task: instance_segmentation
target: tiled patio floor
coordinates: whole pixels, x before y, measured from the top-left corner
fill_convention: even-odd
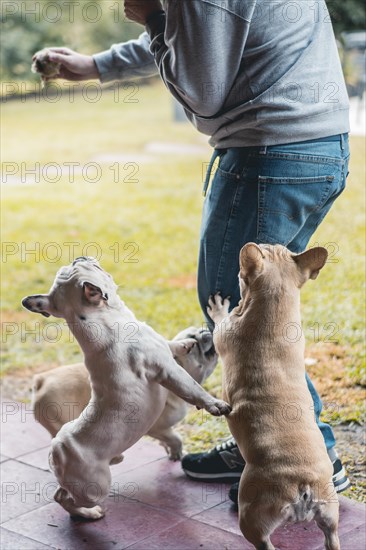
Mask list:
[[[156,443],[146,439],[142,440],[126,453],[124,462],[112,467],[112,494],[109,498],[106,517],[96,522],[90,522],[71,520],[67,513],[51,499],[56,485],[53,475],[49,472],[47,458],[50,439],[46,431],[34,421],[29,406],[3,402],[1,428],[2,441],[1,450],[2,487],[1,550],[41,550],[49,548],[64,550],[119,550],[127,548],[138,550],[248,550],[253,548],[242,537],[237,524],[237,514],[232,508],[227,496],[228,485],[193,482],[185,477],[179,464],[168,461],[163,449]],[[341,497],[340,537],[342,550],[362,550],[366,549],[365,530],[365,506]],[[323,534],[313,523],[286,526],[276,531],[272,538],[274,545],[281,550],[319,550],[323,548]]]

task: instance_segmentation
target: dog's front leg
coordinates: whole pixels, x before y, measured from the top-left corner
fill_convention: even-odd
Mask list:
[[[215,323],[217,327],[222,321],[223,322],[229,314],[230,301],[228,297],[224,299],[218,292],[215,296],[210,296],[207,309],[208,314]]]
[[[176,461],[181,459],[183,455],[183,445],[182,440],[178,433],[174,431],[171,427],[161,430],[156,431],[152,430],[148,431],[148,435],[154,438],[159,440],[161,445],[165,448],[170,460]]]
[[[91,520],[95,520],[100,519],[105,516],[105,512],[101,506],[97,505],[90,508],[82,507],[77,507],[74,502],[72,497],[68,493],[64,488],[58,487],[54,495],[54,500],[60,504],[71,516],[76,517],[80,516]]]
[[[166,361],[153,365],[149,365],[149,370],[154,372],[154,380],[187,402],[194,405],[199,409],[204,408],[211,414],[215,416],[228,415],[231,410],[230,405],[223,401],[215,398],[209,394],[179,365],[173,359],[167,358]]]

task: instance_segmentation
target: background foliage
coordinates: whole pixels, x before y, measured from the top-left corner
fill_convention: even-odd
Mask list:
[[[65,45],[82,53],[91,54],[107,49],[114,43],[122,42],[136,37],[142,31],[142,27],[126,20],[124,14],[122,0],[67,0],[12,0],[1,2],[1,21],[2,29],[0,41],[1,49],[0,66],[1,78],[24,79],[30,79],[30,61],[33,53],[44,47]]]
[[[333,24],[334,29],[336,36],[338,36],[345,31],[365,30],[365,4],[364,0],[326,0]]]
[[[1,22],[2,26],[1,41],[0,75],[2,79],[30,79],[29,65],[34,52],[44,47],[65,45],[84,53],[91,54],[109,48],[111,44],[125,41],[135,37],[141,32],[142,27],[127,21],[124,16],[122,0],[44,0],[2,0],[1,5]],[[344,31],[350,31],[365,28],[365,0],[328,0],[328,4],[337,37]]]

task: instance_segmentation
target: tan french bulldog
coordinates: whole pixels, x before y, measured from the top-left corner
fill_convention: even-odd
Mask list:
[[[223,395],[233,409],[227,419],[231,431],[246,463],[239,485],[239,521],[242,534],[259,550],[275,550],[269,536],[282,522],[291,521],[315,520],[324,533],[326,550],[339,550],[338,527],[338,500],[332,481],[333,469],[320,431],[315,421],[312,399],[305,380],[304,355],[304,339],[301,328],[300,307],[300,289],[309,278],[315,279],[327,260],[327,250],[318,246],[296,256],[283,246],[258,245],[250,242],[241,249],[239,278],[241,297],[239,305],[229,313],[229,300],[217,295],[209,300],[208,312],[215,323],[214,344],[223,362]]]

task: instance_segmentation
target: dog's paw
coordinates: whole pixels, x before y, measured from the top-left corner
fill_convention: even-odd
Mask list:
[[[182,449],[174,449],[170,448],[170,449],[168,452],[169,460],[174,461],[179,461],[181,460],[183,456],[183,452]]]
[[[92,519],[96,519],[95,520],[103,518],[105,515],[105,510],[100,506],[96,506],[91,509],[92,517]]]
[[[83,518],[92,521],[98,520],[104,517],[105,515],[105,510],[100,506],[95,506],[91,508],[82,507],[78,508],[73,509],[75,510],[70,511],[70,514],[72,518],[77,519]]]
[[[205,407],[205,408],[211,415],[216,416],[228,415],[231,411],[232,410],[229,404],[224,401],[220,400],[216,400],[212,402],[212,403]]]
[[[182,442],[178,441],[173,444],[169,444],[162,441],[160,441],[160,445],[163,446],[169,458],[169,460],[176,461],[180,461],[183,456],[183,449]]]
[[[100,506],[96,506],[92,508],[82,508],[83,513],[81,514],[84,518],[92,520],[97,520],[103,518],[105,515],[105,510]]]
[[[197,341],[195,339],[191,338],[187,338],[178,342],[179,346],[179,351],[177,354],[178,356],[187,354],[197,345]]]
[[[214,296],[210,296],[208,302],[207,312],[214,321],[218,317],[221,319],[228,315],[229,313],[230,301],[230,297],[223,298],[219,292]]]

